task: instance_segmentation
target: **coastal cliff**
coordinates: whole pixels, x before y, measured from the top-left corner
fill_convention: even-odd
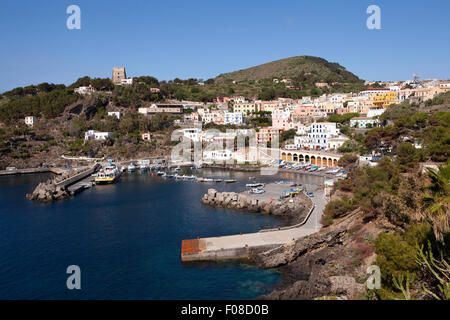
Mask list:
[[[379,231],[370,224],[364,223],[360,210],[356,210],[332,226],[323,228],[320,232],[297,240],[261,253],[254,253],[251,258],[260,268],[276,268],[283,272],[283,284],[276,290],[266,295],[259,297],[259,299],[276,300],[311,299],[357,299],[365,295],[366,289],[365,282],[367,278],[366,269],[374,259],[373,245],[366,240],[375,237]]]

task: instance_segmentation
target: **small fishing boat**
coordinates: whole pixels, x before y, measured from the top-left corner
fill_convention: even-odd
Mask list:
[[[165,174],[165,172],[159,171],[157,172],[157,176],[161,176]]]
[[[141,165],[140,168],[141,173],[142,172],[146,172],[148,169],[147,165]]]
[[[204,182],[204,178],[203,177],[199,177],[198,179],[197,177],[197,182]]]
[[[228,179],[223,181],[226,183],[233,183],[237,181],[233,179],[232,179]]]
[[[255,180],[256,178],[252,176],[251,177],[250,175],[249,180]]]
[[[211,178],[204,178],[203,182],[212,182],[215,181]]]
[[[218,183],[224,181],[221,179],[214,179],[214,182]]]

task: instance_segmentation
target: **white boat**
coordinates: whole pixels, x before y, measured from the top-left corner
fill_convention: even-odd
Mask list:
[[[99,171],[96,176],[94,180],[95,184],[107,184],[114,183],[119,178],[121,174],[121,170],[111,161],[109,161],[107,166]]]
[[[260,194],[265,193],[265,190],[263,189],[259,189],[255,188],[250,190],[249,189],[249,193],[256,194]]]
[[[142,172],[146,172],[148,170],[148,166],[146,165],[142,165],[141,164],[140,169]]]
[[[131,172],[135,171],[136,167],[132,162],[131,162],[129,166],[127,168],[128,171]]]
[[[246,184],[246,187],[251,188],[265,187],[264,186],[266,185],[263,183],[254,183],[250,184]]]
[[[158,176],[161,176],[165,174],[165,172],[159,171],[157,173]]]
[[[215,180],[211,178],[205,178],[204,177],[203,182],[212,182]]]

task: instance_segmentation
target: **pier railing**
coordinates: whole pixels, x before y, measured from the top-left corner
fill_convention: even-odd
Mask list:
[[[90,168],[75,175],[71,177],[61,181],[55,185],[59,186],[63,186],[65,188],[69,186],[74,183],[75,183],[93,173],[100,167],[100,164],[96,163],[95,165]]]

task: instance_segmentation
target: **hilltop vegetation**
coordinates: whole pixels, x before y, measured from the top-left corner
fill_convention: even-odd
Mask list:
[[[338,64],[329,62],[322,58],[310,56],[297,56],[267,63],[253,67],[237,71],[219,75],[215,80],[220,83],[228,79],[239,82],[242,81],[256,81],[277,78],[279,79],[288,78],[292,79],[301,77],[316,82],[326,82],[330,84],[334,82],[345,83],[358,83],[362,81],[359,78]]]

